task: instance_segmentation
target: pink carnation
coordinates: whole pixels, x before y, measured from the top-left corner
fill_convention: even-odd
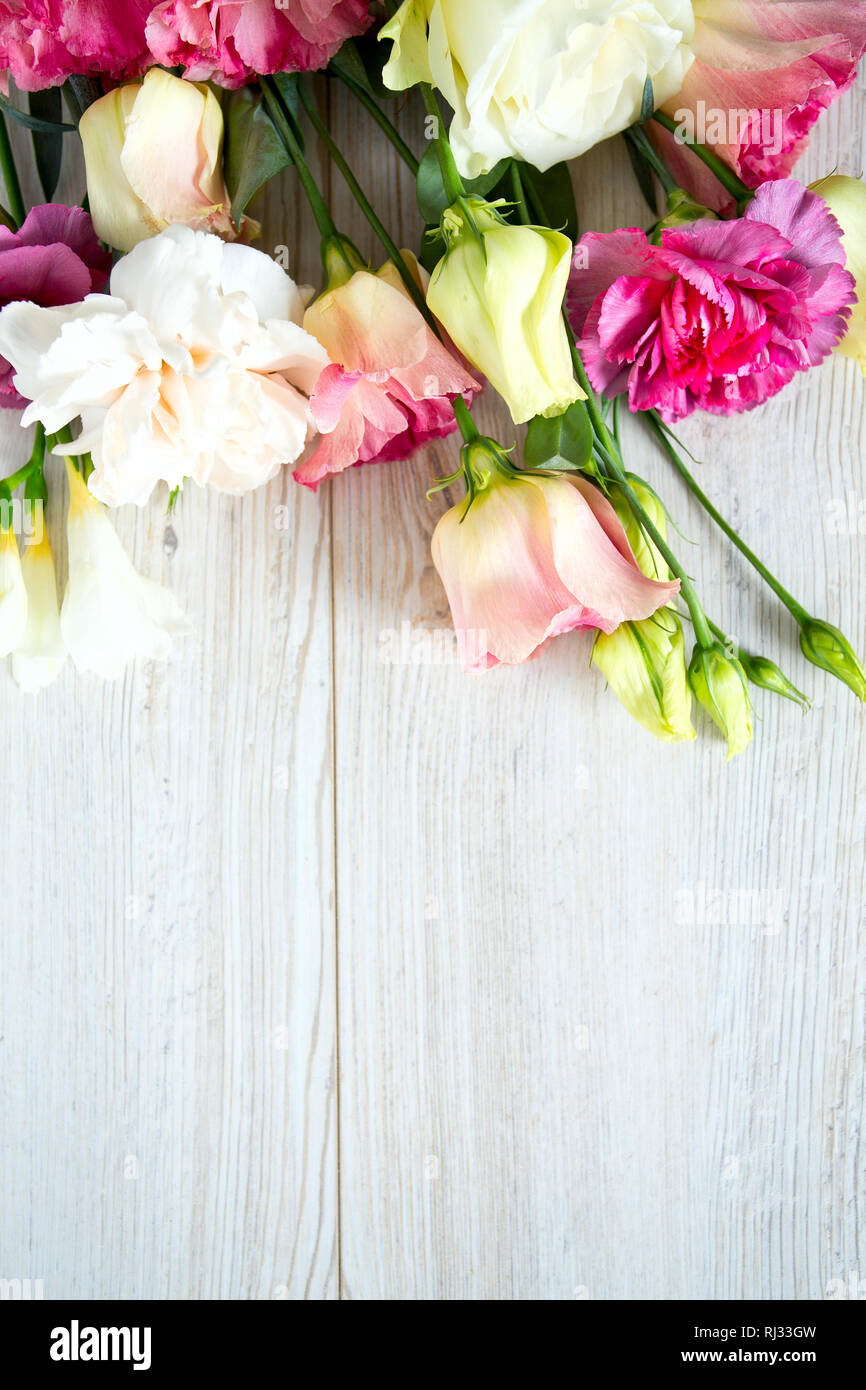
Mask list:
[[[851,85],[866,47],[866,4],[842,0],[738,0],[735,4],[713,0],[694,0],[695,32],[691,45],[695,58],[679,93],[663,106],[678,121],[688,110],[706,125],[707,141],[749,187],[786,176],[792,169],[819,114]],[[697,157],[658,126],[651,128],[675,177],[708,206],[721,210],[731,205],[728,195]],[[712,120],[723,120],[723,130],[711,129]]]
[[[20,89],[30,91],[57,85],[73,74],[106,74],[114,78],[138,75],[151,62],[145,39],[145,24],[152,7],[151,0],[58,0],[0,0],[0,69],[8,69]]]
[[[451,402],[461,393],[468,402],[482,389],[458,358],[433,333],[408,294],[392,262],[375,274],[361,269],[342,285],[325,292],[307,311],[303,326],[323,345],[333,362],[320,375],[310,399],[311,416],[322,437],[312,455],[294,471],[294,478],[315,490],[324,478],[359,464],[404,460],[429,441],[452,433],[457,426]],[[403,252],[410,264],[423,277],[410,254]]]
[[[568,310],[592,385],[611,399],[627,389],[631,410],[657,408],[667,420],[683,417],[698,407],[720,415],[751,409],[781,389],[795,374],[820,362],[841,339],[854,297],[854,279],[846,269],[839,225],[823,200],[793,180],[779,180],[759,187],[743,218],[727,221],[703,220],[663,231],[657,247],[637,228],[585,235],[576,249],[568,296]]]
[[[75,303],[104,288],[111,268],[111,258],[101,247],[88,214],[81,208],[71,208],[58,204],[46,204],[33,208],[17,233],[0,226],[0,309],[12,301],[30,301],[42,307],[53,307]],[[13,368],[5,358],[0,357],[0,407],[21,408],[28,403],[12,386]]]
[[[237,87],[259,75],[287,71],[305,71],[324,67],[348,37],[362,33],[371,22],[367,0],[284,0],[278,5],[272,0],[167,0],[155,6],[147,25],[147,38],[156,60],[166,66],[184,65],[187,77],[197,81],[213,80],[227,87]]]

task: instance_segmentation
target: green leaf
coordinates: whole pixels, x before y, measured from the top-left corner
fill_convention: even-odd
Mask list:
[[[379,98],[382,92],[374,87],[365,64],[354,41],[350,39],[346,41],[330,62],[329,69],[344,75],[370,96]],[[395,94],[383,89],[392,98]],[[379,88],[382,85],[380,77]]]
[[[418,259],[422,266],[430,275],[445,254],[446,246],[437,222],[436,225],[426,227],[422,238]]]
[[[51,201],[59,180],[63,154],[62,98],[60,89],[55,87],[29,93],[28,100],[30,114],[47,125],[48,129],[32,129],[31,134],[37,171],[46,201]]]
[[[252,88],[245,87],[231,93],[226,100],[224,110],[226,140],[224,165],[233,218],[237,224],[253,197],[266,182],[287,167],[291,159],[271,120],[262,107],[262,99]]]
[[[416,191],[419,210],[426,223],[437,226],[442,214],[451,202],[444,188],[435,142],[431,142],[420,162],[417,178]],[[464,179],[463,183],[467,196],[486,197],[501,180],[510,162],[506,159],[501,161],[488,172],[473,180]]]
[[[396,100],[403,97],[403,93],[394,91],[385,86],[382,77],[384,67],[390,55],[390,46],[386,43],[380,43],[375,30],[346,42],[340,50],[337,56],[338,61],[343,59],[347,49],[352,50],[347,62],[354,64],[350,76],[361,83],[375,98]],[[357,61],[364,75],[363,80],[355,74],[357,70],[354,65]]]
[[[578,218],[573,187],[568,164],[558,163],[542,174],[530,164],[519,162],[521,180],[525,190],[530,213],[538,223],[562,231],[572,242],[576,242],[579,236]]]
[[[639,119],[639,124],[644,124],[651,119],[655,109],[655,104],[652,79],[647,75],[644,87],[642,97],[641,113]]]
[[[583,471],[591,462],[593,437],[589,417],[582,401],[574,402],[562,415],[552,418],[534,417],[528,427],[524,449],[524,463],[531,468],[549,468],[558,470]]]
[[[0,109],[20,124],[32,130],[43,131],[47,133],[53,133],[58,130],[64,133],[76,131],[75,125],[62,122],[53,122],[42,119],[30,113],[19,110],[7,99],[0,94]]]
[[[269,79],[274,83],[288,111],[288,117],[291,121],[294,134],[302,150],[305,150],[305,137],[300,121],[300,112],[301,106],[297,73],[276,73]]]

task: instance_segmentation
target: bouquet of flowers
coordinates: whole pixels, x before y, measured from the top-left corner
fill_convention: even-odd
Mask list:
[[[297,483],[315,491],[351,466],[405,461],[431,440],[456,435],[455,470],[430,489],[464,489],[433,531],[432,555],[448,596],[464,669],[472,673],[537,657],[552,639],[581,628],[592,631],[592,661],[627,710],[662,741],[694,739],[693,699],[722,732],[731,757],[752,740],[753,687],[809,704],[771,658],[742,650],[709,618],[672,542],[666,504],[626,463],[619,425],[622,408],[636,414],[703,508],[792,615],[805,657],[866,699],[866,671],[845,636],[789,593],[702,491],[674,428],[688,414],[750,412],[837,350],[866,367],[866,184],[834,173],[807,188],[790,175],[820,112],[851,84],[866,46],[866,4],[819,0],[405,0],[401,5],[360,0],[0,0],[0,307],[0,404],[36,430],[32,457],[0,484],[0,647],[22,689],[37,691],[56,678],[66,660],[112,679],[137,655],[162,659],[186,624],[173,595],[135,571],[110,524],[110,508],[166,495],[172,508],[189,483],[239,494],[264,485],[288,464]],[[391,142],[416,179],[419,222],[416,252],[398,247],[345,159],[307,74],[317,69],[349,90],[370,130]],[[279,262],[256,248],[255,198],[270,179],[293,178],[321,232],[322,282],[317,291],[298,286]],[[623,138],[648,207],[647,226],[578,234],[579,156],[611,137]],[[323,144],[382,245],[383,265],[373,269],[337,225],[304,153],[310,132]],[[57,501],[45,475],[50,455],[62,457],[68,482],[68,575],[61,603],[43,515]],[[12,121],[28,127],[45,203],[25,208],[9,134]],[[481,390],[497,391],[509,408],[519,445],[480,434],[471,411]],[[77,208],[53,202],[65,140],[82,142],[87,184]],[[393,122],[394,101],[416,103],[419,140],[412,149]],[[25,513],[30,540],[21,556],[15,522]]]

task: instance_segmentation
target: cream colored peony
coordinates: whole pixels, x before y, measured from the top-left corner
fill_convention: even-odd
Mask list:
[[[305,298],[290,278],[267,254],[177,225],[139,244],[114,267],[108,295],[88,295],[82,302],[59,308],[42,308],[28,302],[13,302],[0,311],[0,353],[14,365],[17,390],[31,402],[21,418],[25,426],[39,419],[52,434],[81,416],[82,434],[71,444],[58,445],[56,452],[93,455],[90,491],[106,504],[145,503],[158,481],[177,488],[188,478],[226,492],[242,493],[262,485],[301,454],[311,430],[308,396],[329,359],[324,349],[301,325]]]

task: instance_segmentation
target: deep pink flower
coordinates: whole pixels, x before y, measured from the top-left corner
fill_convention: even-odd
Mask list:
[[[403,460],[433,439],[452,433],[457,428],[451,402],[462,393],[468,402],[481,388],[457,357],[436,338],[405,289],[393,263],[389,262],[376,274],[360,269],[343,284],[326,291],[305,313],[304,328],[320,342],[333,362],[320,375],[310,399],[311,414],[321,437],[311,457],[294,470],[294,478],[315,490],[322,479],[355,465]],[[416,270],[414,257],[403,253]]]
[[[90,293],[101,291],[105,286],[111,266],[110,256],[100,247],[88,214],[81,208],[70,208],[57,203],[34,207],[17,233],[0,226],[0,308],[13,301],[26,300],[43,307],[53,307],[77,302]],[[21,408],[28,403],[15,390],[12,384],[13,368],[5,358],[0,357],[0,407]]]
[[[305,71],[324,67],[348,37],[362,33],[371,21],[367,0],[282,0],[278,6],[274,0],[165,0],[154,7],[147,25],[147,40],[156,59],[166,66],[184,65],[187,77],[197,81],[213,80],[227,87],[238,87],[257,75],[286,71]]]
[[[750,409],[781,389],[796,373],[820,362],[842,337],[854,297],[854,279],[846,269],[840,229],[825,202],[792,179],[763,184],[742,218],[728,221],[704,220],[663,231],[660,246],[651,245],[640,228],[584,235],[577,250],[568,293],[568,310],[589,377],[596,389],[611,398],[627,390],[631,410],[658,408],[667,419],[680,418],[698,407],[722,415]]]
[[[152,8],[152,0],[0,0],[0,70],[8,69],[20,89],[30,91],[57,85],[73,74],[101,73],[116,78],[138,75],[151,61],[145,39],[145,23]]]
[[[677,112],[690,111],[706,129],[707,141],[750,188],[790,173],[819,114],[850,86],[866,46],[866,4],[847,0],[693,0],[696,24],[692,47],[695,57],[679,94],[664,104],[664,111],[678,119]],[[702,163],[669,134],[655,125],[652,130],[675,177],[706,205],[721,210],[731,205],[728,196]],[[703,103],[702,123],[698,104]]]

